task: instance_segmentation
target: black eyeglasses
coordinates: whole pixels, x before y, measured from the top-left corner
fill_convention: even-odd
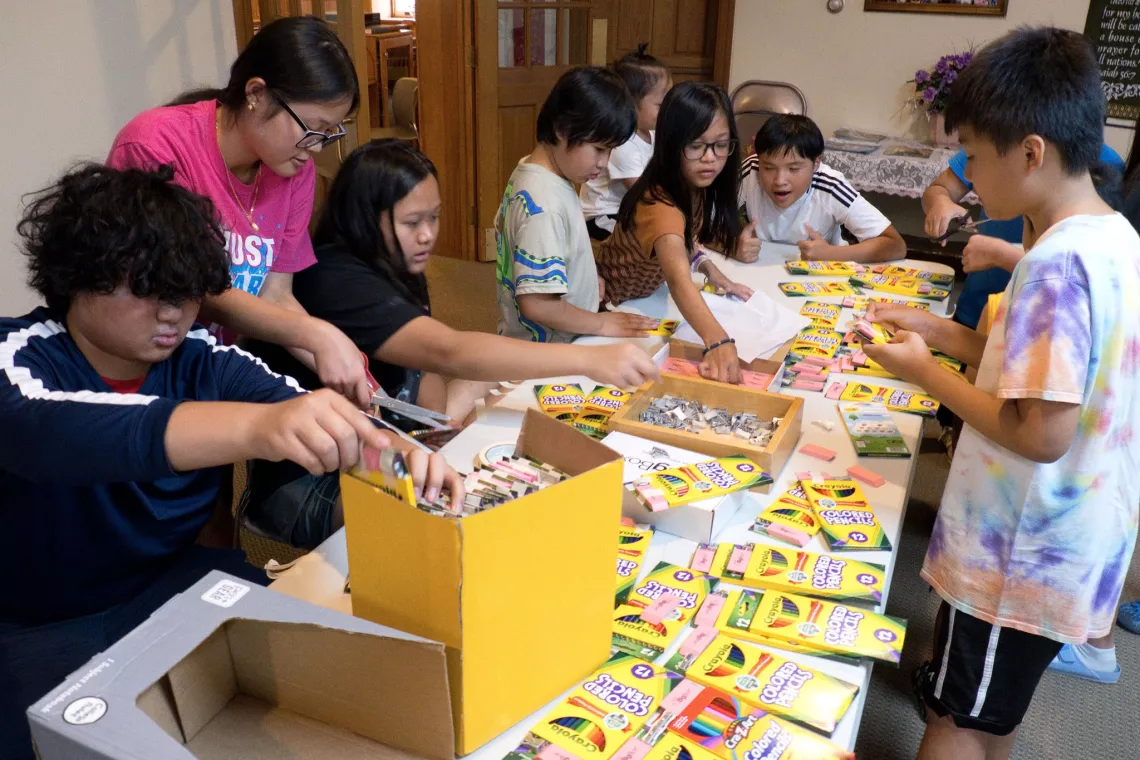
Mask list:
[[[694,141],[684,146],[684,155],[687,160],[702,160],[710,148],[713,151],[714,155],[721,158],[725,158],[731,155],[735,150],[737,146],[737,140],[725,140],[721,141],[713,142]]]
[[[274,97],[281,106],[303,130],[304,134],[300,140],[296,143],[296,147],[302,149],[309,149],[330,144],[344,137],[347,133],[342,122],[336,125],[336,132],[330,134],[310,129],[305,123],[281,97]]]

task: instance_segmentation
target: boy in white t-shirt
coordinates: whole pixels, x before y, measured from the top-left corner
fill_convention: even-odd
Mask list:
[[[841,260],[869,263],[905,258],[906,247],[903,239],[886,217],[851,186],[842,174],[821,163],[825,140],[817,125],[806,116],[786,114],[769,117],[754,139],[755,152],[742,163],[739,199],[746,234],[753,234],[760,240],[798,245],[803,259],[816,261]],[[860,242],[848,246],[843,239],[840,228],[845,228]]]
[[[598,176],[607,164],[612,147],[626,142],[636,127],[634,103],[624,82],[613,71],[600,67],[579,67],[562,74],[539,111],[536,128],[538,143],[532,153],[520,160],[508,182],[495,223],[497,235],[498,334],[538,342],[569,342],[580,334],[637,338],[658,322],[638,314],[598,311],[604,294],[574,183],[583,183]]]
[[[871,309],[870,318],[902,328],[892,344],[864,348],[884,369],[922,387],[965,421],[921,573],[944,601],[937,621],[933,657],[916,679],[927,708],[927,727],[918,760],[992,760],[1009,756],[1016,732],[1045,668],[1103,683],[1119,679],[1111,635],[1116,608],[1136,540],[1140,483],[1140,321],[1134,299],[1140,290],[1140,239],[1129,223],[1099,198],[1089,171],[1098,156],[1106,111],[1096,52],[1089,38],[1066,29],[1021,27],[983,49],[957,79],[946,110],[947,128],[957,128],[967,155],[966,173],[992,219],[1026,218],[1028,251],[1016,267],[988,339],[960,324],[902,307]],[[976,385],[942,369],[928,352],[929,345],[978,367]]]
[[[641,44],[637,51],[627,54],[614,65],[614,71],[623,79],[635,100],[637,112],[637,129],[630,138],[611,152],[608,166],[595,178],[582,185],[580,196],[590,238],[603,242],[613,233],[621,203],[627,191],[641,175],[653,154],[654,133],[661,104],[673,84],[669,71],[661,61],[646,52],[647,45]]]

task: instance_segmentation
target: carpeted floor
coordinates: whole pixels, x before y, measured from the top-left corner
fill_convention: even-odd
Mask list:
[[[455,330],[496,332],[498,315],[496,296],[495,264],[463,261],[434,255],[429,260],[426,275],[428,280],[433,316]]]

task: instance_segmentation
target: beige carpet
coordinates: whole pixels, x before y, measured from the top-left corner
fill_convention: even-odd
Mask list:
[[[436,256],[429,258],[426,274],[428,281],[433,317],[456,330],[471,331],[496,332],[498,315],[496,296],[495,264],[464,261]]]

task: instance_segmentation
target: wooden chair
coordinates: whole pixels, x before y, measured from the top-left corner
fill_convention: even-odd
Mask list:
[[[417,115],[418,101],[418,79],[410,77],[403,77],[396,82],[391,100],[393,127],[374,127],[371,131],[372,139],[394,138],[409,141],[418,148],[418,119]]]

